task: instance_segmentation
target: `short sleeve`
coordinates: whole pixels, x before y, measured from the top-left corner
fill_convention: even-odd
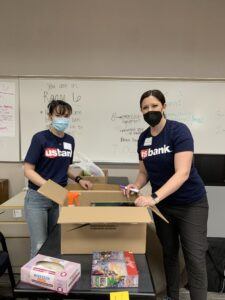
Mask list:
[[[73,164],[73,159],[75,147],[75,142],[73,138],[72,143],[72,155],[70,160],[70,164]]]
[[[139,161],[142,161],[143,160],[141,156],[141,135],[138,140],[137,148],[138,158],[139,156]]]
[[[176,125],[176,126],[173,131],[173,136],[172,134],[173,141],[174,153],[182,152],[187,151],[194,151],[194,143],[192,135],[189,129],[185,124],[179,123],[179,125]]]
[[[40,158],[42,149],[41,143],[39,139],[37,134],[33,136],[30,146],[27,153],[24,161],[34,165],[36,165]]]

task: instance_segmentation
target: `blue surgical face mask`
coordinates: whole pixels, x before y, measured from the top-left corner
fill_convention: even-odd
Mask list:
[[[58,131],[63,132],[68,128],[70,120],[68,119],[70,118],[60,117],[54,117],[52,120],[52,126]]]

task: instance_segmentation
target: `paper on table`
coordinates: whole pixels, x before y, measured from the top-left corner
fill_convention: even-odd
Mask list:
[[[129,299],[129,295],[128,291],[124,291],[122,292],[111,292],[110,295],[110,300],[129,300],[130,298]]]

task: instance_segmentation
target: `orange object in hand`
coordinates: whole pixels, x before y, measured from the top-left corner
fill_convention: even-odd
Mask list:
[[[69,191],[68,194],[68,206],[72,206],[77,205],[75,206],[80,206],[80,203],[78,198],[80,194],[81,193],[75,192],[73,192]]]
[[[80,206],[80,202],[78,198],[79,198],[80,193],[76,192],[74,192],[73,195],[74,199],[73,197],[74,201],[74,202],[76,206]]]
[[[68,206],[74,206],[73,192],[68,192]]]

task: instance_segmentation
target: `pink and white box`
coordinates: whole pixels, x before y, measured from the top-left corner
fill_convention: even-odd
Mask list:
[[[73,286],[79,279],[81,275],[81,265],[78,263],[68,261],[39,254],[38,254],[21,268],[21,281],[27,283],[48,289],[53,290],[59,293],[68,294]]]

